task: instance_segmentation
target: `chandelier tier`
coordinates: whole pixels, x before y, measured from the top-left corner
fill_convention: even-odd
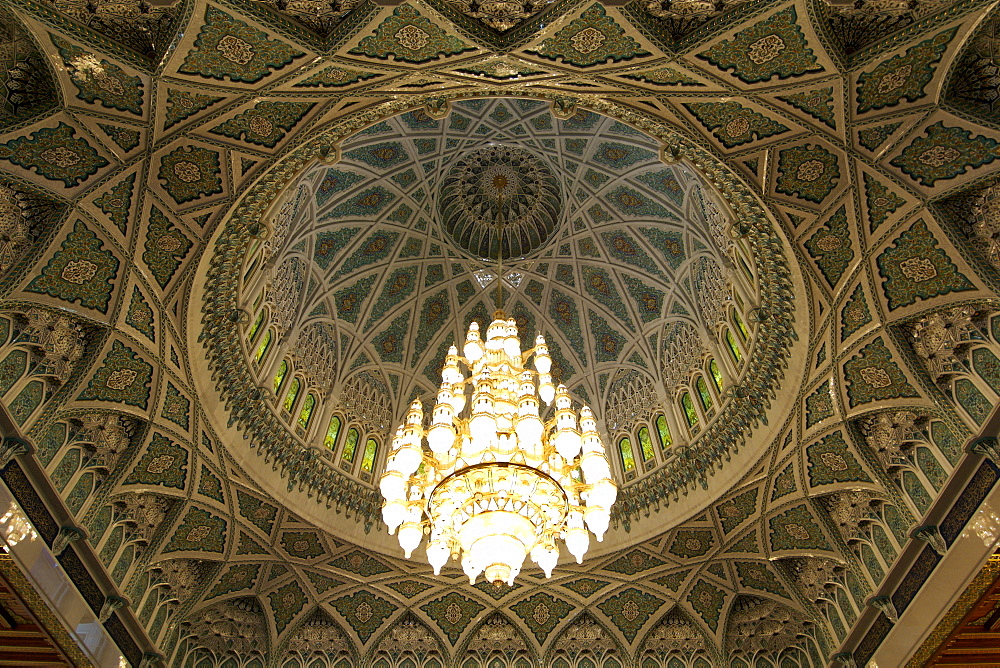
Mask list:
[[[535,347],[523,353],[515,322],[498,310],[483,342],[477,322],[470,325],[461,357],[454,345],[449,350],[442,371],[442,381],[428,427],[424,426],[424,410],[419,400],[413,402],[395,434],[380,483],[383,519],[409,558],[427,532],[427,558],[437,575],[450,558],[460,561],[472,584],[483,573],[489,582],[513,584],[527,555],[550,577],[559,557],[558,539],[580,564],[589,547],[589,530],[601,541],[608,527],[617,491],[592,411],[586,406],[575,412],[566,387],[553,385],[550,358],[544,336],[538,335]],[[542,420],[540,404],[556,405],[549,420]],[[524,367],[532,355],[534,370]]]

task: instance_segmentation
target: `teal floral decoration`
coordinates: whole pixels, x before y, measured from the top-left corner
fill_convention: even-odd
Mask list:
[[[871,72],[862,72],[858,78],[857,94],[858,114],[895,105],[905,98],[909,102],[913,102],[925,96],[924,88],[933,78],[936,65],[941,59],[959,28],[955,27],[944,31],[910,48],[902,55],[895,56],[879,64]]]
[[[443,289],[425,300],[421,308],[417,334],[413,344],[413,352],[411,357],[410,366],[415,367],[420,357],[425,351],[430,342],[438,333],[444,329],[451,316],[451,307],[447,289]]]
[[[221,182],[219,152],[199,147],[182,145],[162,157],[158,174],[158,178],[162,180],[167,191],[176,202],[180,204],[205,196],[223,192]]]
[[[925,129],[925,136],[918,137],[897,156],[890,161],[891,165],[900,168],[903,172],[922,185],[930,187],[938,180],[948,180],[965,173],[969,168],[976,168],[990,163],[1000,155],[1000,149],[996,140],[980,135],[973,138],[971,132],[960,127],[946,127],[939,121]]]
[[[206,9],[205,18],[194,46],[185,58],[178,71],[183,74],[192,74],[219,80],[229,79],[234,82],[256,83],[276,69],[286,66],[304,53],[280,41],[268,39],[266,33],[250,26],[213,6],[209,5]]]
[[[868,150],[873,152],[881,146],[903,123],[897,122],[862,129],[858,131],[858,140],[859,144]]]
[[[111,189],[95,199],[94,202],[123,235],[126,234],[128,218],[133,196],[136,173],[134,172],[114,185]]]
[[[705,85],[692,78],[670,67],[663,67],[644,71],[627,73],[619,76],[628,79],[663,86],[671,86],[675,85],[688,86],[703,86]]]
[[[919,395],[893,360],[892,355],[880,336],[869,344],[844,364],[844,375],[850,407],[872,402],[900,398],[913,398]]]
[[[393,192],[379,185],[375,185],[334,206],[320,221],[348,218],[365,217],[371,218],[378,215],[392,202],[396,199],[397,195]]]
[[[403,354],[412,313],[408,310],[393,320],[388,327],[373,338],[372,343],[382,362],[403,363]]]
[[[811,487],[839,483],[862,482],[872,482],[857,459],[851,451],[839,430],[806,447],[807,465],[807,473]]]
[[[185,396],[168,380],[163,406],[161,410],[161,416],[186,430],[190,428],[190,400]]]
[[[339,227],[335,230],[319,232],[316,236],[314,252],[312,258],[315,263],[325,270],[331,265],[338,252],[344,249],[348,244],[362,228],[356,227]],[[351,180],[347,180],[345,187],[349,187]]]
[[[789,7],[750,27],[736,33],[732,39],[719,42],[698,56],[722,70],[733,69],[733,74],[745,83],[750,84],[769,80],[775,76],[782,79],[823,70],[806,40],[800,27],[796,24],[797,16],[795,7]]]
[[[944,250],[938,247],[938,242],[923,220],[918,220],[877,257],[877,263],[883,282],[883,290],[888,300],[889,310],[913,304],[919,299],[928,299],[950,293],[971,290],[975,287],[967,277],[960,272]]]
[[[714,633],[718,631],[718,626],[725,601],[726,595],[723,590],[707,581],[699,578],[697,582],[691,588],[686,598],[691,607]]]
[[[656,250],[658,250],[671,269],[677,270],[687,258],[684,243],[684,235],[676,231],[659,228],[641,227],[638,231],[646,237]]]
[[[418,64],[427,62],[443,56],[457,55],[476,48],[451,35],[422,15],[414,8],[407,3],[396,8],[393,13],[379,24],[372,34],[362,39],[357,46],[348,51],[354,55],[361,55],[385,60],[391,58],[396,61]]]
[[[835,186],[840,174],[837,156],[818,145],[808,144],[789,148],[779,152],[778,176],[775,189],[779,192],[817,203],[822,202]]]
[[[806,91],[778,97],[778,99],[810,115],[832,129],[836,129],[835,110],[833,106],[833,86],[812,91]]]
[[[75,129],[61,121],[56,128],[45,128],[32,132],[29,137],[18,137],[0,145],[0,157],[28,170],[34,169],[38,174],[49,180],[62,181],[67,189],[85,181],[103,167],[110,163],[102,156],[84,139],[75,137]]]
[[[676,592],[690,573],[692,569],[686,569],[684,570],[652,578],[651,581],[661,586]]]
[[[558,624],[563,621],[575,607],[569,603],[544,592],[539,592],[511,606],[511,610],[523,621],[535,637],[539,644],[544,644],[547,637]]]
[[[239,563],[231,566],[216,582],[205,598],[208,599],[227,594],[246,590],[251,588],[259,575],[261,565],[254,563]]]
[[[862,285],[858,284],[841,310],[841,322],[840,341],[845,341],[864,326],[872,322],[872,316],[867,302],[865,298]]]
[[[99,60],[92,54],[50,33],[50,38],[57,49],[69,73],[70,79],[78,90],[77,98],[90,103],[100,101],[103,107],[129,112],[141,116],[143,101],[143,82],[139,76],[129,76],[121,67],[103,59]]]
[[[239,537],[235,555],[267,555],[270,553],[256,541],[240,530]]]
[[[514,591],[521,588],[523,586],[516,583],[512,586],[508,585],[504,582],[493,583],[485,580],[481,580],[473,586],[480,591],[488,595],[495,600],[500,600]]]
[[[301,559],[313,559],[324,555],[326,551],[321,543],[317,533],[310,531],[286,531],[281,534],[280,542],[283,549],[291,556]]]
[[[392,272],[384,281],[381,293],[371,309],[369,318],[364,328],[365,332],[380,322],[385,314],[413,293],[417,286],[419,267],[415,265],[399,268]]]
[[[329,565],[334,568],[338,569],[364,577],[369,577],[390,572],[391,569],[378,560],[358,550],[354,550],[349,553],[331,561]]]
[[[128,404],[145,410],[148,405],[153,367],[137,353],[120,341],[115,340],[100,367],[91,378],[87,387],[78,395],[78,400],[85,401],[95,400]]]
[[[743,586],[787,598],[791,598],[786,588],[774,574],[769,566],[763,563],[737,561],[735,564],[738,578]]]
[[[684,103],[684,105],[707,130],[711,132],[726,148],[730,148],[790,131],[788,127],[736,102],[704,102]]]
[[[156,485],[184,490],[188,471],[187,467],[189,454],[185,448],[158,432],[154,432],[146,451],[123,482],[124,485]]]
[[[606,587],[609,586],[610,582],[593,578],[580,578],[566,583],[560,583],[561,586],[585,598],[589,598]]]
[[[289,624],[302,610],[308,602],[308,598],[297,581],[293,580],[267,595],[272,613],[274,617],[276,633],[281,634]]]
[[[142,259],[152,273],[154,278],[161,288],[165,288],[192,246],[192,241],[185,236],[182,231],[176,228],[155,205],[150,207],[147,232]]]
[[[168,88],[165,107],[164,130],[168,129],[174,125],[224,99],[223,97],[177,90]]]
[[[805,504],[801,504],[771,518],[768,521],[770,545],[772,550],[807,550],[811,549],[830,550],[830,547],[818,523]]]
[[[261,101],[249,110],[241,113],[221,124],[210,129],[209,132],[269,148],[273,148],[316,104],[311,102],[275,101]]]
[[[438,625],[453,646],[462,633],[479,614],[486,609],[483,605],[473,599],[468,598],[456,592],[450,592],[421,606],[421,610]]]
[[[220,503],[224,503],[223,487],[220,479],[210,471],[208,467],[202,464],[199,478],[198,493],[208,498],[210,498]]]
[[[648,285],[636,278],[626,275],[622,275],[627,290],[634,303],[643,325],[659,318],[662,314],[665,293],[657,288]]]
[[[356,323],[360,311],[373,286],[376,276],[372,275],[361,279],[351,286],[345,288],[334,294],[334,301],[338,317],[352,324]]]
[[[245,493],[237,489],[237,500],[240,513],[249,521],[266,534],[270,534],[273,528],[275,519],[277,515],[277,507],[262,501],[255,497]]]
[[[666,563],[663,559],[637,548],[635,548],[626,554],[620,557],[609,564],[604,566],[603,570],[619,573],[630,576],[664,565]]]
[[[659,608],[664,604],[663,600],[649,593],[630,587],[617,595],[604,600],[597,606],[612,623],[618,628],[629,643],[633,642],[639,631]]]
[[[595,346],[595,358],[598,363],[618,361],[627,343],[627,339],[608,324],[607,320],[588,309],[588,313],[591,332]]]
[[[755,513],[760,490],[754,487],[733,497],[717,506],[716,510],[724,533],[729,534]]]
[[[433,585],[417,580],[403,580],[403,581],[388,583],[387,586],[408,599],[410,599],[420,594],[429,589],[433,588]]]
[[[715,539],[712,531],[699,529],[680,529],[676,534],[667,551],[672,554],[685,559],[689,559],[704,556],[715,546]]]
[[[383,171],[410,160],[408,153],[402,143],[397,141],[387,141],[346,151],[343,155],[344,159],[362,162],[378,170]]]
[[[101,130],[118,146],[127,153],[131,151],[140,144],[141,133],[137,130],[130,129],[119,126],[102,123],[97,123]]]
[[[625,303],[620,296],[613,279],[604,269],[589,265],[580,265],[582,276],[583,286],[589,295],[611,311],[621,323],[625,324],[630,329],[635,329],[625,307]]]
[[[592,160],[613,170],[623,170],[633,166],[637,163],[657,159],[656,153],[647,149],[638,146],[622,144],[617,142],[602,142],[591,155]]]
[[[155,342],[154,316],[153,311],[138,287],[134,286],[129,306],[125,316],[125,323],[139,331],[151,342]]]
[[[875,231],[880,225],[886,221],[889,215],[905,204],[905,200],[880,181],[864,171],[863,176],[865,195],[871,232]]]
[[[28,292],[43,294],[72,303],[77,302],[84,307],[106,313],[108,308],[120,262],[112,252],[104,249],[104,243],[81,221],[76,221],[72,232],[68,235],[38,276],[32,279],[25,289]]]
[[[789,463],[774,479],[770,500],[773,502],[795,491],[797,487],[795,479],[795,469],[794,464]]]
[[[851,242],[845,206],[841,205],[837,211],[830,217],[826,224],[814,233],[805,243],[805,247],[810,255],[815,261],[824,277],[831,287],[835,287],[856,255]]]
[[[164,553],[184,551],[223,553],[227,532],[227,521],[199,507],[191,506],[181,523],[174,531],[169,541],[162,551]]]
[[[294,87],[313,87],[334,88],[341,87],[381,76],[379,73],[358,71],[338,66],[329,66],[294,85]]]
[[[638,42],[626,33],[625,29],[607,15],[603,6],[599,3],[594,3],[579,16],[557,32],[551,38],[546,38],[536,50],[528,50],[529,53],[554,61],[559,61],[579,67],[587,67],[603,63],[616,63],[650,55]]]
[[[398,608],[392,603],[375,595],[367,590],[362,590],[353,594],[334,600],[331,604],[353,629],[361,643],[365,645],[386,619],[392,615]]]
[[[575,299],[557,289],[552,288],[550,293],[549,312],[552,322],[569,340],[574,350],[585,351],[578,309]]]
[[[315,589],[318,594],[322,596],[328,591],[337,587],[342,586],[344,582],[310,571],[306,571],[306,576]]]
[[[652,275],[663,276],[662,272],[645,252],[635,239],[625,232],[620,230],[608,232],[602,232],[601,237],[609,253],[616,259],[636,267],[647,272]],[[665,256],[675,256],[668,246],[664,251]]]

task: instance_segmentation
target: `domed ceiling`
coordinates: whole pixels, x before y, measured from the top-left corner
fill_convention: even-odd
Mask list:
[[[465,3],[441,0],[400,4],[251,0],[88,3],[17,0],[0,17],[0,400],[19,440],[6,440],[2,476],[132,665],[160,656],[168,666],[248,666],[566,666],[820,666],[835,656],[866,664],[997,478],[990,442],[977,445],[1000,398],[996,158],[1000,155],[994,39],[996,20],[985,3],[839,6],[816,2]],[[385,458],[385,437],[413,398],[432,399],[443,354],[471,320],[489,320],[498,295],[526,339],[541,331],[551,341],[558,378],[597,413],[621,490],[609,538],[581,564],[560,564],[550,580],[527,568],[511,587],[471,586],[458,569],[433,577],[421,554],[405,561],[381,524],[375,483]]]

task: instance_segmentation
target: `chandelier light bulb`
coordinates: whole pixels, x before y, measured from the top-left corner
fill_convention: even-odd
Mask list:
[[[575,409],[567,388],[553,383],[548,347],[543,336],[536,337],[534,348],[522,354],[515,321],[498,312],[482,340],[478,323],[470,324],[461,357],[456,347],[450,347],[442,369],[442,381],[428,427],[424,428],[424,412],[420,401],[413,401],[394,438],[379,488],[383,496],[383,519],[409,558],[428,532],[427,560],[437,575],[451,558],[457,559],[472,584],[482,574],[489,582],[513,584],[528,557],[550,577],[559,559],[558,539],[580,564],[590,545],[590,531],[601,542],[610,524],[610,509],[618,494],[591,409]],[[533,358],[534,371],[525,366]]]

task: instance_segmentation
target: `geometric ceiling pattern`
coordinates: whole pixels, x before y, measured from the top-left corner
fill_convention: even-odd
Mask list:
[[[37,527],[82,592],[134,666],[146,655],[182,666],[819,666],[845,651],[864,664],[919,588],[906,578],[918,548],[925,574],[958,536],[971,509],[953,502],[955,468],[972,459],[983,490],[997,480],[989,443],[970,451],[1000,400],[1000,270],[995,20],[985,2],[933,3],[875,13],[809,2],[703,3],[525,3],[518,8],[438,0],[391,5],[233,0],[79,5],[17,1],[0,19],[0,400],[27,447],[2,472],[9,487],[33,469],[59,499],[62,522]],[[453,165],[493,145],[518,150],[542,164],[559,188],[551,230],[502,262],[502,299],[525,333],[544,331],[573,398],[598,412],[622,492],[615,526],[590,559],[558,566],[551,581],[528,569],[510,587],[470,586],[455,568],[435,578],[421,556],[403,560],[384,533],[374,486],[385,451],[348,459],[349,426],[359,452],[403,416],[411,398],[433,399],[433,369],[469,319],[489,319],[498,284],[495,259],[475,257],[445,232],[440,187]],[[635,442],[633,469],[619,455],[622,435]],[[326,446],[334,416],[343,427]]]

